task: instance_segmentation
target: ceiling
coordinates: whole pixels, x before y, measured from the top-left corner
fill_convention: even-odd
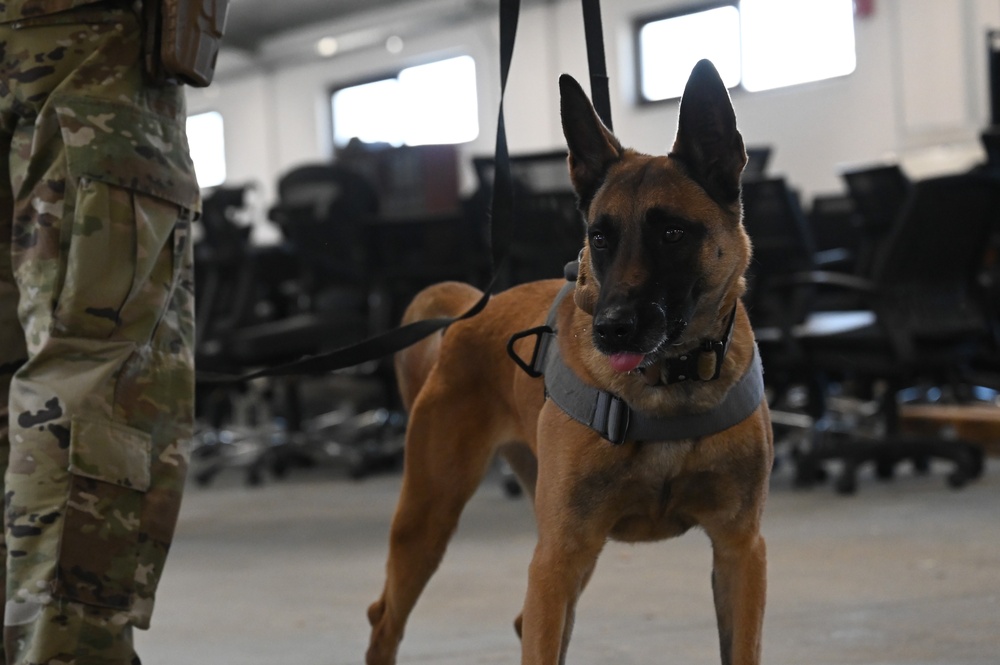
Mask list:
[[[335,24],[339,22],[353,22],[364,13],[382,13],[406,6],[414,6],[426,0],[230,0],[224,41],[225,45],[248,51],[255,51],[263,41],[277,34],[320,24]]]

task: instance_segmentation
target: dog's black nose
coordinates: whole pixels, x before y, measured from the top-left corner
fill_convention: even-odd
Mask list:
[[[599,339],[603,342],[613,344],[626,342],[632,337],[636,330],[637,322],[634,310],[619,306],[613,306],[603,310],[594,317],[594,330]]]

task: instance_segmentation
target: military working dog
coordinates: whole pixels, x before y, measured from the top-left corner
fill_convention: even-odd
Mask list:
[[[624,147],[602,123],[579,84],[566,74],[560,78],[562,124],[569,151],[568,166],[587,229],[575,282],[559,301],[563,280],[527,283],[496,295],[482,312],[398,354],[396,364],[402,397],[410,413],[401,493],[391,530],[384,594],[367,610],[372,629],[367,664],[394,664],[407,617],[441,560],[464,505],[476,489],[497,451],[507,459],[533,501],[538,533],[522,615],[514,622],[522,642],[522,664],[551,665],[565,663],[576,604],[608,538],[630,542],[669,539],[697,526],[709,535],[713,550],[712,583],[723,664],[759,664],[766,588],[765,544],[760,528],[773,456],[773,441],[752,329],[741,301],[751,249],[741,220],[740,181],[747,156],[727,90],[711,62],[701,60],[692,71],[680,104],[677,136],[669,155],[652,157]],[[405,313],[405,321],[460,314],[480,298],[480,290],[450,281],[420,292]],[[538,342],[548,322],[557,359],[571,384],[568,397],[538,376]],[[574,417],[571,403],[581,393],[598,397]],[[594,416],[602,401],[612,404],[605,417]],[[648,423],[666,423],[665,435]]]

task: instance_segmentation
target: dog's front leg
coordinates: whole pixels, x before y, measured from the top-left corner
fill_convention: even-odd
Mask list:
[[[565,662],[567,649],[574,621],[576,604],[594,569],[601,547],[576,543],[571,548],[560,542],[547,543],[545,539],[540,539],[529,569],[528,589],[521,621],[522,653],[522,665],[561,665]]]
[[[766,546],[763,538],[757,530],[750,533],[730,533],[713,536],[713,562],[712,585],[717,615],[722,661],[723,665],[759,665],[761,656],[761,641],[766,592]]]

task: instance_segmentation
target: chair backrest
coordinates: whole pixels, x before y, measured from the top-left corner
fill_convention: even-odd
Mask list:
[[[219,187],[213,189],[203,198],[202,211],[199,221],[203,230],[203,238],[206,248],[216,255],[230,256],[244,252],[249,242],[250,226],[236,223],[235,216],[246,207],[246,194],[252,187],[248,185],[239,186]]]
[[[742,176],[744,181],[763,179],[767,177],[767,170],[772,152],[771,146],[763,145],[752,146],[746,146],[748,161],[744,168]]]
[[[585,227],[576,204],[576,198],[569,176],[565,150],[511,156],[510,163],[514,194],[513,209],[514,224],[517,231],[511,241],[506,273],[501,281],[504,287],[533,280],[562,277],[564,265],[578,256],[585,237]],[[472,160],[480,186],[472,199],[468,212],[474,224],[486,220],[492,195],[492,186],[495,167],[493,158],[477,157]]]
[[[897,324],[907,326],[914,335],[937,336],[982,330],[985,321],[982,297],[977,284],[991,229],[1000,215],[1000,183],[997,179],[970,173],[923,180],[915,184],[877,258],[872,275],[885,297],[883,304],[886,314]]]
[[[751,269],[762,274],[785,273],[811,269],[814,265],[815,244],[805,216],[796,193],[790,189],[783,177],[743,182],[742,196],[744,224],[753,244],[754,257]]]
[[[329,277],[354,281],[362,279],[369,271],[366,247],[366,225],[379,210],[379,199],[374,189],[364,177],[347,168],[333,164],[313,164],[295,168],[278,181],[278,203],[270,210],[270,218],[278,224],[296,256],[303,261],[303,268],[318,271]]]
[[[855,255],[860,241],[860,217],[856,211],[853,200],[848,194],[823,194],[814,197],[808,216],[809,225],[818,251],[844,249]]]
[[[350,169],[333,164],[316,164],[298,167],[285,174],[278,182],[279,207],[297,210],[302,216],[284,221],[290,226],[313,223],[321,224],[332,223],[340,227],[349,224],[363,224],[369,216],[377,213],[379,205],[378,197],[367,179]]]
[[[783,177],[757,180],[744,181],[742,191],[744,225],[751,239],[753,254],[747,274],[748,292],[745,299],[755,326],[771,325],[776,317],[784,317],[788,308],[784,292],[769,287],[770,280],[815,268],[815,245],[797,194],[789,187]]]
[[[879,249],[896,222],[903,205],[911,193],[912,183],[898,164],[884,164],[843,172],[842,176],[861,222],[861,236],[858,250],[857,273],[866,276],[871,275]]]
[[[250,226],[237,224],[236,216],[246,208],[246,194],[250,186],[216,187],[203,198],[202,213],[198,220],[203,232],[202,237],[194,247],[196,281],[198,288],[196,327],[196,342],[199,348],[204,341],[228,330],[248,309],[250,297],[246,279],[250,249]]]

